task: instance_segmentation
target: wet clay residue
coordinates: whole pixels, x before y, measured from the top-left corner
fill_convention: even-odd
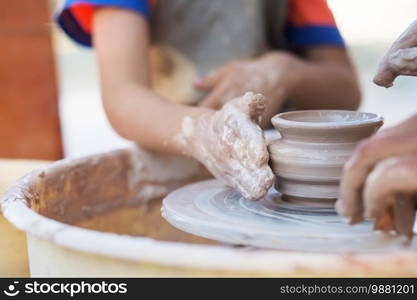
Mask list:
[[[77,224],[99,215],[104,215],[122,208],[143,205],[144,210],[148,202],[161,198],[171,191],[183,185],[210,177],[204,168],[197,162],[179,157],[154,154],[145,151],[139,148],[114,151],[105,154],[78,159],[64,160],[51,165],[44,171],[35,176],[25,197],[32,209],[42,215],[67,224]]]
[[[148,203],[148,205],[127,206],[94,216],[76,224],[78,227],[104,232],[108,232],[125,235],[148,237],[156,240],[180,242],[195,244],[219,244],[218,242],[206,239],[180,231],[166,222],[161,216],[160,208],[162,199],[154,199]]]

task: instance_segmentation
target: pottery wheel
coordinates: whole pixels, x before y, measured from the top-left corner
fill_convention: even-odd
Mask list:
[[[283,250],[321,252],[368,252],[397,250],[401,248],[408,249],[413,248],[417,249],[416,238],[411,244],[405,245],[405,238],[379,232],[372,231],[373,222],[366,222],[353,226],[345,224],[337,214],[332,206],[308,206],[285,201],[281,198],[281,194],[273,189],[263,198],[257,202],[244,199],[239,193],[215,180],[208,180],[183,187],[169,194],[163,201],[162,215],[170,224],[188,233],[230,244],[245,245]]]

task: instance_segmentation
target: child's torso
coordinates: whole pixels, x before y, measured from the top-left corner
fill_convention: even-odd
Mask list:
[[[175,102],[190,104],[196,103],[202,96],[192,87],[192,83],[195,78],[204,76],[212,70],[234,60],[243,59],[257,56],[272,48],[281,47],[280,43],[287,11],[287,1],[275,0],[191,0],[171,0],[167,1],[158,1],[151,19],[151,34],[152,38],[151,61],[152,88],[160,95]]]

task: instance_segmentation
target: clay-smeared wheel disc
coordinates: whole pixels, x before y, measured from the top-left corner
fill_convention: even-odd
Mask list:
[[[170,194],[163,200],[162,215],[172,225],[186,232],[207,238],[231,244],[253,246],[285,250],[324,252],[362,252],[395,250],[404,247],[405,238],[372,231],[372,222],[366,222],[353,226],[347,225],[335,212],[333,208],[319,207],[308,207],[283,201],[279,193],[271,189],[267,196],[256,202],[244,199],[239,193],[215,180],[209,180],[183,187]],[[409,247],[417,248],[417,243],[415,238]]]

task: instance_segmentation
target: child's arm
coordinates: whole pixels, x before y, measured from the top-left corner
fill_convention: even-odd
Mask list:
[[[208,109],[179,105],[168,102],[158,96],[149,89],[148,54],[149,37],[147,20],[141,15],[131,11],[112,8],[102,8],[95,11],[93,25],[93,41],[97,53],[102,92],[103,104],[107,115],[112,125],[119,134],[126,138],[137,142],[142,146],[154,151],[176,154],[181,154],[182,151],[174,141],[173,137],[181,131],[181,123],[185,116],[198,116],[208,111]]]
[[[94,18],[94,43],[97,53],[100,72],[104,107],[112,126],[123,136],[138,143],[143,147],[153,151],[187,155],[203,163],[213,175],[240,191],[246,198],[257,199],[263,196],[272,184],[273,175],[268,163],[269,157],[266,143],[262,131],[257,123],[265,108],[265,97],[248,93],[243,97],[232,100],[219,111],[201,107],[190,107],[171,103],[160,98],[149,89],[148,66],[148,26],[145,19],[140,15],[132,12],[111,8],[97,9]]]
[[[289,96],[299,109],[348,109],[352,110],[357,109],[360,103],[360,91],[356,75],[351,64],[346,50],[341,48],[335,47],[324,46],[320,47],[315,47],[311,48],[306,51],[306,59],[298,59],[299,64],[293,71],[297,73],[297,78]]]
[[[301,58],[285,51],[273,51],[254,59],[236,61],[225,65],[214,71],[208,76],[196,82],[196,87],[209,93],[199,106],[214,108],[220,108],[224,103],[248,90],[263,94],[270,101],[264,115],[264,125],[268,124],[271,117],[280,111],[285,100],[291,100],[298,109],[356,109],[360,101],[360,92],[354,72],[345,49],[338,47],[321,46],[308,49],[305,54],[307,58]]]

